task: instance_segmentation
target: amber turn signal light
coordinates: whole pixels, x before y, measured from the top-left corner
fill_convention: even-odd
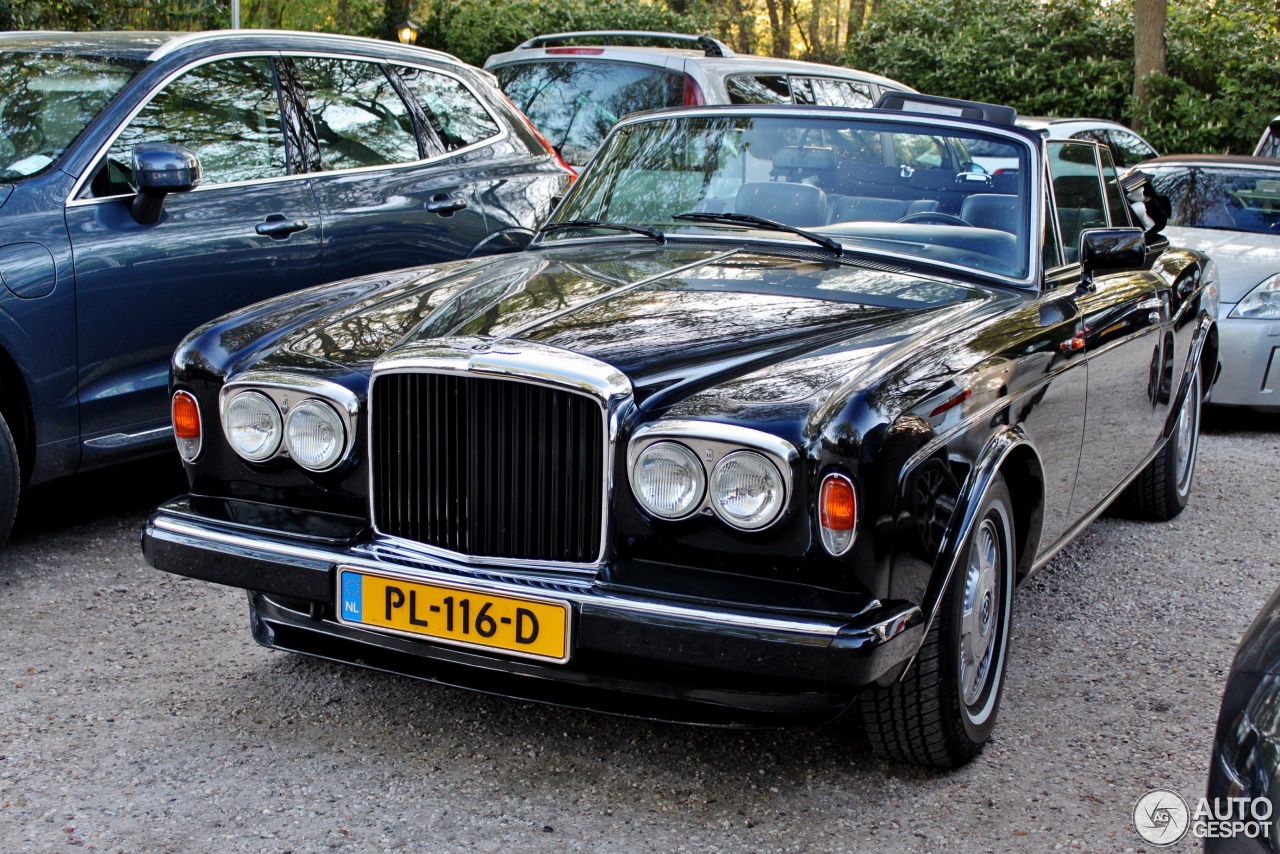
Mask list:
[[[199,453],[202,445],[202,429],[199,405],[194,395],[185,391],[177,391],[172,398],[172,425],[179,452],[185,461],[193,461]]]
[[[853,483],[847,476],[833,473],[823,479],[819,494],[819,525],[823,547],[834,556],[840,556],[847,552],[853,543],[857,517],[857,498]]]

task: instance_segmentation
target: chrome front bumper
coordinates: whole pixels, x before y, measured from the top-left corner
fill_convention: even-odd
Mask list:
[[[481,690],[596,708],[599,704],[531,695],[520,686],[492,689],[487,680],[496,672],[556,682],[659,697],[682,696],[724,707],[761,711],[777,709],[783,696],[841,698],[846,702],[859,688],[884,676],[915,652],[923,632],[923,618],[915,605],[867,600],[854,615],[782,613],[768,606],[663,596],[659,591],[627,588],[589,578],[466,565],[423,554],[382,539],[344,544],[239,527],[193,513],[188,499],[178,499],[159,508],[143,529],[143,550],[148,563],[160,570],[250,590],[257,638],[268,645],[470,687],[468,672],[485,682]],[[526,598],[542,597],[570,603],[574,625],[572,656],[565,666],[519,660],[490,651],[452,648],[426,640],[408,639],[338,622],[334,616],[337,565],[416,580]],[[452,668],[448,680],[424,675],[441,666]],[[380,657],[396,664],[372,664]]]

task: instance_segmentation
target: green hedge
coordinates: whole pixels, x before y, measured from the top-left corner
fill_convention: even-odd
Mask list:
[[[588,0],[544,0],[535,4],[524,0],[434,0],[423,22],[418,44],[452,53],[468,63],[482,65],[490,54],[509,50],[534,35],[558,32],[599,29],[647,30],[685,32],[700,32],[699,20],[669,10],[665,5],[637,0],[624,4],[605,3]]]
[[[876,19],[853,40],[846,64],[887,75],[930,93],[1008,104],[1028,115],[1099,117],[1133,124],[1133,3],[1108,3],[1091,0],[886,0]],[[1203,0],[1171,4],[1168,32],[1168,75],[1154,82],[1155,100],[1139,119],[1143,134],[1163,153],[1186,152],[1250,153],[1265,124],[1280,111],[1280,33],[1275,6],[1261,0]]]

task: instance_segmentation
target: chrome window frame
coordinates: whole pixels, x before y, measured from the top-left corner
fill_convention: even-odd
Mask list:
[[[602,141],[593,163],[598,161],[600,153],[621,130],[637,124],[686,118],[742,116],[793,119],[797,117],[828,120],[853,119],[904,125],[931,125],[962,133],[979,133],[998,137],[1024,148],[1028,155],[1028,174],[1040,174],[1047,164],[1046,150],[1023,135],[1027,131],[986,123],[982,124],[927,114],[868,108],[813,107],[790,105],[734,105],[715,107],[712,113],[704,107],[674,108],[656,113],[645,113],[621,119]],[[1023,254],[1028,273],[1020,278],[918,256],[859,246],[849,247],[850,254],[864,254],[897,260],[912,268],[924,265],[956,272],[968,277],[978,276],[1022,290],[1038,290],[1044,275],[1041,232],[1044,226],[1045,182],[1032,180],[1028,189],[1030,221]],[[784,239],[773,234],[730,237],[706,233],[694,234],[667,234],[668,241],[691,240],[707,242],[782,244],[792,248],[813,246],[802,238]],[[539,232],[528,248],[550,247],[610,239],[621,241],[635,238],[546,238],[546,232]],[[583,180],[575,181],[557,209],[563,211],[584,185]]]
[[[234,376],[220,388],[218,399],[219,420],[224,436],[226,429],[226,410],[232,398],[243,391],[256,391],[269,398],[281,414],[281,436],[279,446],[270,456],[258,461],[247,460],[232,448],[238,459],[258,465],[264,465],[283,459],[291,460],[302,471],[320,474],[331,472],[341,467],[351,459],[359,424],[360,405],[358,397],[347,388],[331,381],[309,376],[275,371],[249,371]],[[333,407],[342,419],[345,432],[342,453],[332,465],[322,469],[311,468],[295,461],[288,452],[285,437],[288,415],[291,408],[309,399],[317,399]],[[291,403],[289,395],[297,395]]]
[[[257,58],[279,59],[300,57],[340,59],[372,63],[381,66],[401,65],[447,76],[457,80],[477,101],[498,127],[498,133],[481,141],[456,149],[405,162],[313,172],[304,172],[230,182],[203,184],[190,192],[194,193],[231,187],[253,186],[325,176],[357,174],[365,172],[419,168],[438,163],[506,140],[511,134],[508,124],[497,116],[468,80],[451,70],[405,60],[308,50],[286,51],[273,49],[229,52],[200,58],[175,69],[158,82],[125,116],[88,161],[89,165],[74,183],[65,203],[67,207],[85,206],[134,197],[135,193],[118,194],[110,196],[79,198],[101,164],[108,150],[139,113],[168,85],[183,74],[209,63],[230,59]]]
[[[366,438],[366,452],[369,462],[369,518],[376,538],[428,557],[438,557],[470,565],[557,570],[592,576],[605,562],[608,552],[608,535],[622,410],[635,398],[630,380],[613,366],[590,357],[535,342],[474,338],[436,338],[399,347],[375,362],[370,375],[366,419],[370,424]],[[506,379],[574,393],[590,399],[601,409],[604,450],[602,481],[600,545],[596,557],[588,562],[554,561],[467,554],[386,533],[379,528],[374,508],[373,401],[377,378],[381,376],[407,373],[478,377],[482,379]]]

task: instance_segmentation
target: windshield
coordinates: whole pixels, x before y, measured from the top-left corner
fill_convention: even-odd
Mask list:
[[[1179,167],[1175,168],[1142,168],[1151,176],[1155,191],[1169,198],[1173,211],[1167,224],[1174,226],[1241,231],[1257,233],[1280,233],[1280,170],[1253,170],[1242,168]]]
[[[0,55],[0,180],[14,180],[34,175],[54,163],[106,104],[144,65],[142,61],[70,54],[13,52]]]
[[[654,228],[672,238],[751,233],[753,238],[807,242],[805,238],[755,225],[684,218],[681,214],[733,214],[761,217],[834,240],[847,249],[906,256],[1018,279],[1028,275],[1030,254],[1030,190],[1025,178],[1029,148],[996,136],[932,126],[839,117],[702,116],[639,122],[618,130],[557,215],[557,221],[590,220]],[[967,153],[973,146],[995,152],[1013,163],[996,175],[983,174]],[[542,237],[545,242],[619,233],[586,226],[556,230]]]

